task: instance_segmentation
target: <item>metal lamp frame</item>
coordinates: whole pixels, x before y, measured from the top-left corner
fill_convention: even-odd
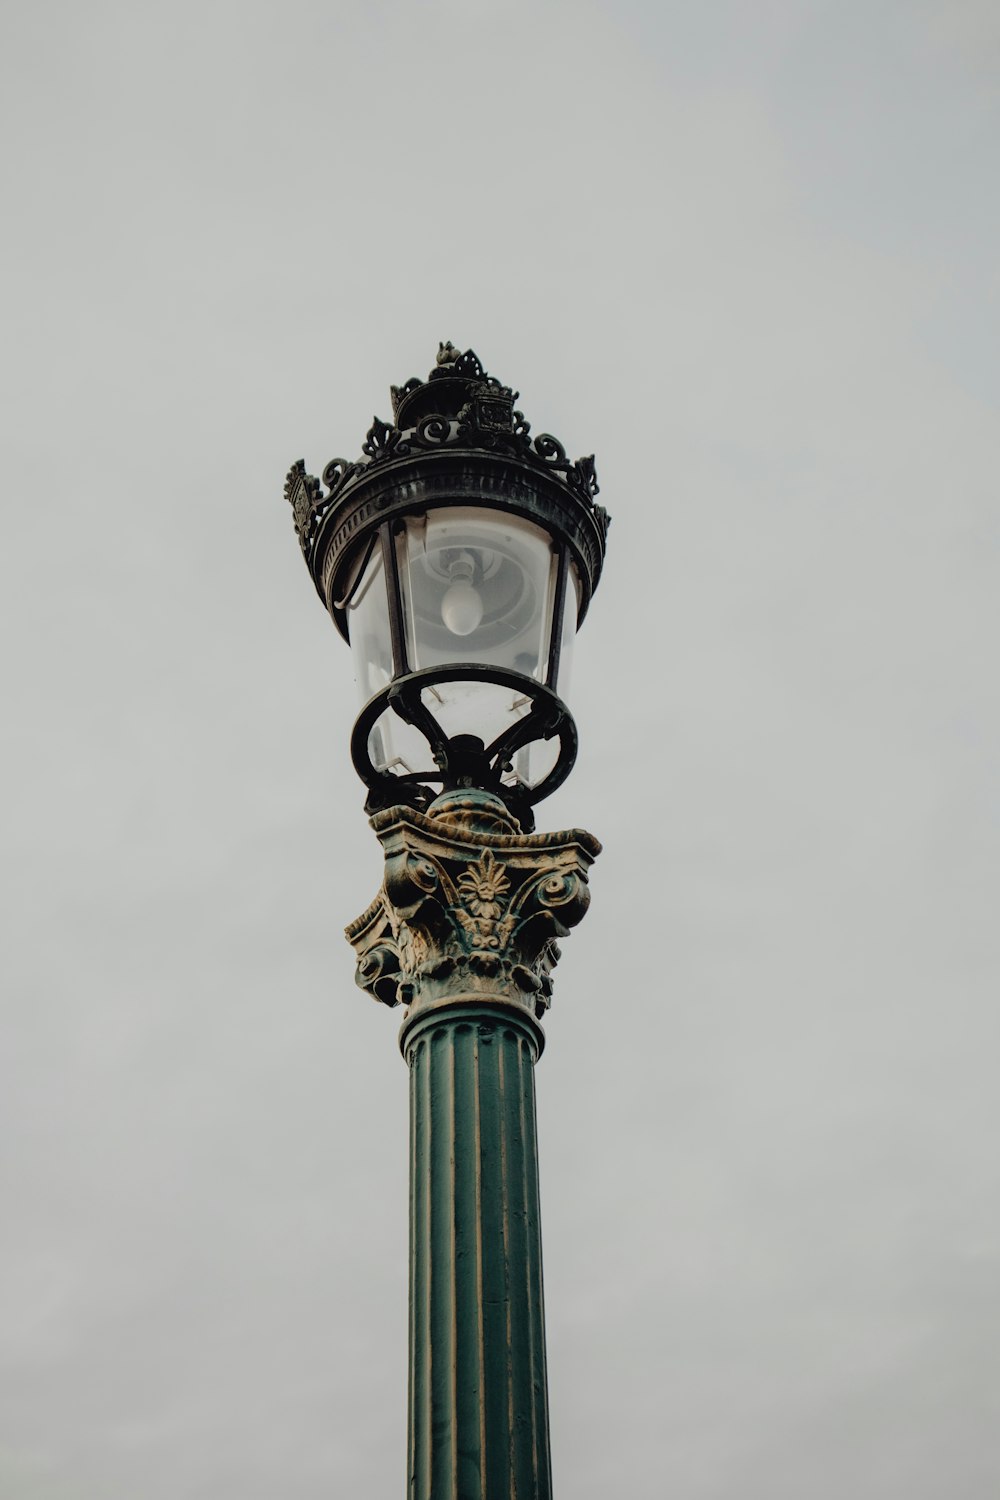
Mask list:
[[[352,760],[368,790],[368,812],[399,803],[421,809],[433,798],[430,782],[446,790],[475,786],[500,794],[525,829],[531,828],[531,807],[561,784],[575,763],[578,739],[572,717],[556,691],[571,559],[580,590],[575,600],[577,629],[584,619],[602,569],[609,516],[596,499],[598,489],[593,457],[570,460],[558,440],[545,432],[532,437],[529,423],[514,406],[518,394],[485,372],[473,351],[463,352],[442,344],[436,368],[425,381],[415,378],[392,390],[394,423],[373,419],[359,460],[331,459],[319,480],[308,474],[301,459],[289,471],[285,489],[306,563],[320,597],[343,637],[349,641],[349,606],[372,555],[380,546],[389,612],[393,679],[364,706],[352,732]],[[396,537],[410,517],[453,506],[522,517],[547,534],[558,557],[544,681],[482,662],[457,662],[415,671],[408,659]],[[488,745],[470,735],[447,736],[421,695],[428,686],[458,680],[492,682],[524,694],[531,710]],[[375,767],[367,743],[372,727],[388,708],[424,735],[433,769],[397,774]],[[560,743],[555,767],[535,786],[504,784],[514,753],[529,742],[556,738]]]

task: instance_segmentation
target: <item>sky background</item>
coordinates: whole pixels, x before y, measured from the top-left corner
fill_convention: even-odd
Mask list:
[[[589,917],[565,944],[538,1082],[554,1475],[558,1494],[580,1500],[981,1500],[1000,1491],[1000,1041],[998,559],[1000,11],[992,0],[484,4],[479,0],[36,4],[8,4],[2,62],[4,508],[5,975],[0,1063],[0,1492],[6,1500],[260,1500],[402,1495],[405,1475],[407,1082],[391,1015],[357,990],[342,927],[366,907],[382,876],[347,749],[355,702],[349,655],[312,592],[281,489],[291,461],[354,457],[391,384],[428,371],[440,339],[471,347],[573,455],[594,452],[612,524],[606,573],[576,647],[573,702],[582,750],[570,782],[538,810],[540,829],[586,825],[604,841]]]

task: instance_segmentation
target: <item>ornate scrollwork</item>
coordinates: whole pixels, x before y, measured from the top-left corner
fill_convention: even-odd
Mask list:
[[[425,383],[416,377],[391,388],[394,418],[406,397],[425,385],[441,380],[466,382],[461,408],[423,415],[413,428],[401,428],[375,417],[363,443],[363,457],[355,463],[339,458],[331,460],[322,473],[328,491],[324,496],[319,481],[307,474],[301,459],[290,471],[285,489],[304,554],[309,561],[320,521],[332,503],[352,482],[378,465],[423,451],[438,451],[451,445],[508,454],[558,476],[590,512],[604,541],[609,521],[608,512],[594,501],[599,489],[593,455],[571,461],[559,440],[547,432],[531,437],[531,427],[521,411],[513,409],[519,393],[487,374],[473,349],[460,353],[453,344],[440,344],[435,368]]]
[[[372,823],[386,854],[385,882],[374,902],[346,931],[358,955],[357,982],[384,1004],[425,1005],[457,996],[482,998],[525,1007],[540,1017],[551,1002],[551,972],[559,956],[557,941],[582,919],[590,900],[586,872],[601,846],[584,831],[527,835],[514,831],[494,831],[463,818],[461,808],[426,813],[396,806],[374,816]],[[516,827],[506,814],[497,822],[506,830]]]
[[[536,456],[545,463],[555,468],[568,469],[570,464],[563,446],[555,437],[547,433],[541,433],[533,440],[532,449]]]
[[[360,463],[348,461],[342,458],[334,458],[327,463],[322,474],[323,483],[327,485],[329,492],[327,499],[333,499],[345,485],[357,474],[363,471],[366,466]]]
[[[413,440],[417,446],[431,449],[445,444],[452,440],[452,429],[453,425],[450,419],[437,415],[431,415],[423,418],[418,424],[413,434]]]
[[[310,510],[318,483],[305,469],[304,459],[298,459],[291,467],[286,477],[284,490],[285,498],[292,505],[293,521],[297,533],[301,534],[308,524]]]
[[[399,456],[404,456],[409,453],[409,445],[405,442],[403,433],[393,425],[384,422],[375,415],[362,446],[362,451],[372,462]]]
[[[599,485],[597,480],[594,454],[577,460],[574,466],[576,483],[586,494],[592,498],[599,492]]]
[[[594,502],[591,506],[591,511],[601,534],[602,542],[606,540],[608,530],[611,518],[606,508]]]
[[[469,349],[454,360],[453,369],[454,375],[465,378],[482,381],[487,379],[484,369],[478,357],[473,350]]]
[[[322,503],[322,492],[319,480],[306,472],[304,460],[300,459],[293,464],[286,477],[284,493],[292,508],[294,526],[304,553],[308,553],[317,520],[317,509]]]
[[[392,404],[394,418],[397,414],[401,403],[405,396],[420,387],[423,382],[417,377],[412,377],[401,386],[390,385],[390,396]]]

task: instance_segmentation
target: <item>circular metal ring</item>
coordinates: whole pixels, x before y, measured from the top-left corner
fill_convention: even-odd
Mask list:
[[[531,710],[488,746],[483,746],[483,755],[489,763],[488,786],[483,788],[526,806],[532,806],[561,786],[574,765],[578,748],[576,727],[569,710],[550,688],[516,671],[477,663],[457,663],[420,670],[392,680],[365,704],[354,725],[351,740],[351,756],[355,768],[380,805],[423,800],[420,790],[426,783],[441,783],[445,790],[449,788],[448,754],[460,737],[447,738],[421,697],[423,690],[436,684],[462,680],[486,682],[513,689],[531,700]],[[397,775],[374,767],[368,747],[370,732],[379,718],[391,708],[426,737],[434,768]],[[502,762],[497,761],[527,744],[556,737],[560,743],[557,763],[535,787],[502,783]]]

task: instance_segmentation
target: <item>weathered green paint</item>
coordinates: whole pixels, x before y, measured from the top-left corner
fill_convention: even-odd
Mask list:
[[[413,1016],[400,1040],[410,1070],[411,1164],[408,1500],[550,1500],[551,1491],[534,1082],[533,1068],[543,1040],[536,1022],[523,1010],[472,1000]]]

